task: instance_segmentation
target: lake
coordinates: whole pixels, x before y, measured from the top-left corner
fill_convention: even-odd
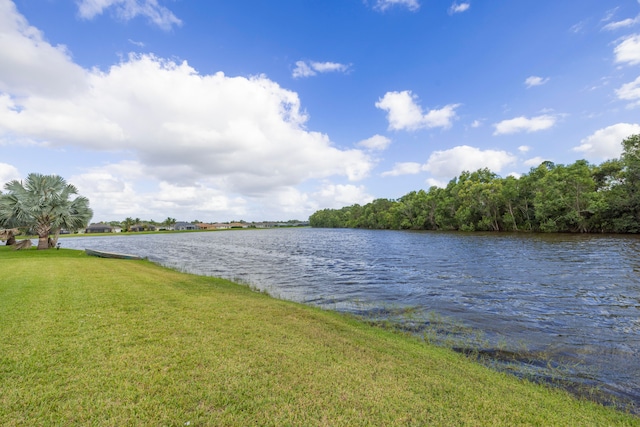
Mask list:
[[[509,354],[513,351],[526,356],[519,360],[521,376],[558,378],[601,388],[605,393],[640,404],[640,236],[456,233],[337,229],[288,228],[261,230],[234,230],[213,232],[87,237],[59,239],[63,248],[87,248],[142,255],[159,264],[187,272],[231,279],[268,292],[277,297],[374,318],[387,318],[401,323],[420,334],[437,330],[440,335],[466,342],[477,341],[485,354]],[[469,335],[483,337],[479,341]]]

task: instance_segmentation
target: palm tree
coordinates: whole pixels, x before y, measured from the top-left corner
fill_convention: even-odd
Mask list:
[[[176,220],[175,218],[167,217],[168,218],[163,221],[163,224],[167,226],[167,227],[171,227],[176,224]]]
[[[55,175],[43,175],[32,172],[24,182],[15,180],[6,184],[5,189],[9,192],[0,196],[0,217],[4,222],[16,224],[22,227],[28,227],[39,236],[38,250],[47,249],[51,246],[55,246],[59,233],[62,228],[72,231],[86,227],[93,214],[88,199],[82,196],[71,197],[78,194],[76,187],[67,183],[62,177]],[[51,232],[55,235],[54,239],[48,239]]]
[[[132,227],[135,223],[133,218],[129,217],[128,217],[124,220],[123,224],[125,231],[130,231],[131,225]]]

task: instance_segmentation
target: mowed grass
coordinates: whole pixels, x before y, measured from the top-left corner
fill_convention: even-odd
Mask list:
[[[448,350],[427,345],[412,338],[371,327],[347,316],[275,299],[228,281],[179,273],[147,262],[93,258],[74,250],[14,251],[1,247],[0,256],[0,426],[37,425],[263,426],[458,425],[640,425],[639,418],[585,401],[576,400],[564,392],[532,384],[488,370]]]

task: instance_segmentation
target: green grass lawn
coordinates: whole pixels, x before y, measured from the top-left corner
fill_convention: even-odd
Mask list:
[[[93,258],[74,250],[13,251],[3,246],[0,250],[0,400],[0,425],[149,425],[153,426],[248,425],[350,426],[435,425],[640,425],[640,418],[574,398],[565,392],[531,384],[487,369],[451,351],[427,345],[410,337],[371,327],[348,316],[275,299],[228,281],[179,273],[147,262]]]

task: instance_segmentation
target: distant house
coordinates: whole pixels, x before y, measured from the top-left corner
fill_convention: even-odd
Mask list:
[[[113,227],[107,224],[101,224],[95,223],[90,225],[85,229],[86,234],[87,233],[110,233],[113,231]]]
[[[156,231],[156,227],[152,225],[146,224],[138,224],[131,226],[128,230],[132,232],[151,231]]]
[[[226,223],[198,223],[197,225],[198,229],[203,230],[216,230],[227,229],[231,228],[230,224]]]
[[[192,223],[184,222],[176,222],[173,227],[175,231],[193,230],[197,230],[199,229],[198,225]]]
[[[246,223],[237,222],[233,222],[229,224],[229,227],[233,229],[234,228],[249,228],[250,226],[250,224]]]
[[[212,224],[213,228],[218,230],[223,229],[229,229],[230,227],[230,225],[229,224],[219,223],[214,223],[216,224]]]
[[[198,229],[203,230],[212,230],[216,229],[215,224],[205,223],[198,223],[197,225]]]

